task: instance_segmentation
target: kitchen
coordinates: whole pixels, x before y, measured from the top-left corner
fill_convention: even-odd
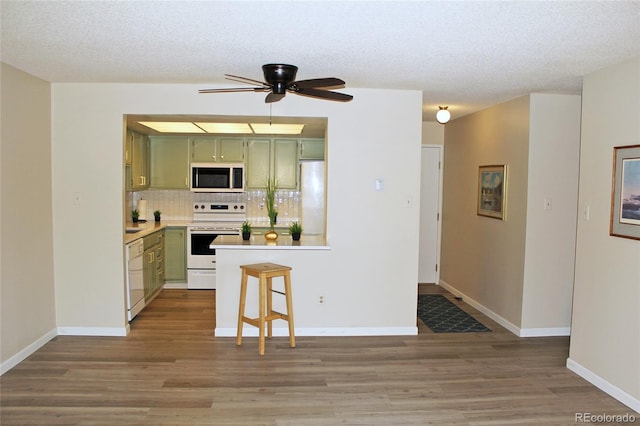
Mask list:
[[[331,249],[310,255],[292,274],[296,313],[296,327],[304,327],[315,333],[341,333],[345,335],[380,334],[413,334],[417,332],[415,319],[419,212],[407,199],[418,200],[422,122],[420,91],[361,89],[350,90],[355,99],[348,103],[321,102],[300,96],[290,97],[272,107],[272,117],[326,117],[326,237]],[[125,279],[124,229],[128,218],[123,161],[126,116],[139,114],[195,116],[199,115],[269,117],[270,107],[251,93],[208,96],[198,94],[199,85],[108,84],[53,84],[56,108],[52,118],[52,185],[53,197],[52,212],[54,233],[53,246],[55,269],[56,330],[57,334],[124,336],[128,331]],[[217,281],[237,286],[240,280],[218,274]],[[375,191],[375,181],[384,179],[384,191]],[[266,261],[277,254],[270,253],[260,253]],[[367,302],[362,304],[362,295],[367,293]],[[74,201],[74,193],[79,194],[79,202]],[[320,296],[325,296],[325,303],[318,302]]]
[[[126,200],[125,213],[126,222],[127,305],[129,322],[164,288],[216,289],[216,250],[209,247],[212,241],[224,235],[238,235],[243,222],[249,222],[253,229],[252,241],[258,245],[264,240],[263,233],[268,226],[265,204],[264,186],[269,175],[278,181],[276,202],[279,215],[276,228],[282,236],[281,242],[288,237],[288,226],[295,222],[302,223],[306,240],[312,235],[324,238],[325,220],[324,210],[325,200],[325,146],[326,120],[313,118],[278,118],[268,123],[264,117],[160,116],[128,115],[124,155]],[[152,250],[152,237],[165,239],[160,246]],[[261,126],[265,125],[267,134],[252,133]],[[130,212],[135,211],[139,216],[133,223]],[[140,274],[141,262],[146,266]]]

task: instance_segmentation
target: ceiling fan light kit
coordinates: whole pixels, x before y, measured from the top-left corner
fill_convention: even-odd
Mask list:
[[[436,114],[436,119],[440,124],[444,124],[448,122],[450,120],[451,116],[450,112],[448,110],[448,106],[439,106],[439,110]]]
[[[250,91],[259,92],[269,92],[265,99],[265,103],[271,103],[279,101],[284,98],[287,92],[309,97],[342,102],[347,102],[352,100],[353,96],[343,93],[325,90],[329,88],[333,89],[344,88],[345,84],[343,80],[336,78],[322,78],[296,81],[295,78],[298,70],[297,66],[286,64],[266,64],[262,66],[264,78],[264,82],[244,77],[229,74],[225,74],[225,77],[230,80],[253,85],[255,87],[212,89],[205,89],[199,90],[199,93],[209,93],[242,92]]]

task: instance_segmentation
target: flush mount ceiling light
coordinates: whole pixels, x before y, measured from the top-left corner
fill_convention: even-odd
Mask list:
[[[157,131],[163,133],[205,133],[205,131],[193,123],[189,122],[144,122],[140,121],[138,123]]]
[[[439,123],[443,124],[447,123],[450,119],[451,115],[449,111],[448,110],[448,106],[439,106],[439,110],[436,114],[436,118]]]
[[[259,123],[249,123],[255,134],[301,134],[305,124],[281,124]]]
[[[220,133],[229,134],[236,133],[240,134],[245,133],[252,133],[251,129],[247,123],[223,123],[215,122],[217,123],[207,122],[198,122],[194,124],[203,129],[208,133]]]

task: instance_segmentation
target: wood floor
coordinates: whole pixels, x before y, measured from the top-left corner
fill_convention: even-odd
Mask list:
[[[242,346],[237,348],[234,338],[212,338],[215,315],[215,291],[165,290],[133,323],[128,337],[89,337],[59,336],[1,377],[0,424],[5,425],[330,425],[342,424],[359,425],[574,425],[576,413],[621,414],[635,413],[565,368],[569,338],[518,338],[463,303],[464,308],[494,331],[489,333],[434,334],[420,323],[418,336],[366,337],[297,337],[297,348],[290,348],[286,336],[269,339],[264,357],[257,355],[257,338],[245,338]],[[421,292],[442,292],[438,286],[421,286]]]

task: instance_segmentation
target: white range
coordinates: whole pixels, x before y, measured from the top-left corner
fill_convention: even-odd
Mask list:
[[[208,248],[218,235],[241,235],[241,224],[246,220],[246,203],[208,202],[195,202],[193,206],[193,222],[187,225],[187,285],[189,289],[216,289],[216,270],[215,249]]]

